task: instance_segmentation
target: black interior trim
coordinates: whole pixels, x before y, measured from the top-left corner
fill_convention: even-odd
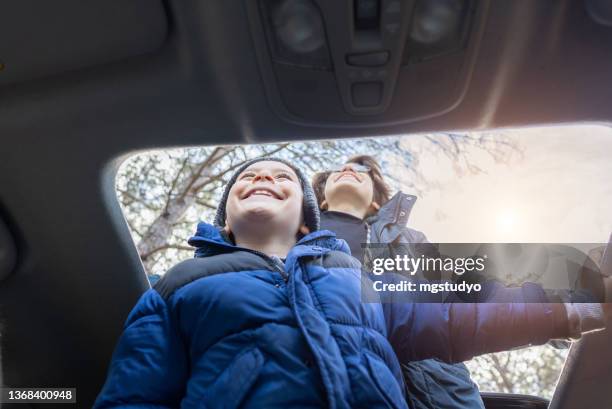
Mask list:
[[[481,395],[486,409],[548,409],[549,401],[543,398],[528,395],[512,394],[505,393],[483,392]]]

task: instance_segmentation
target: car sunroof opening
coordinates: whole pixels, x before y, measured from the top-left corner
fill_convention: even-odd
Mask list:
[[[199,221],[213,222],[224,190],[234,172],[251,159],[264,156],[278,157],[303,171],[309,181],[315,174],[340,171],[350,158],[360,155],[370,155],[379,163],[391,197],[397,192],[404,192],[415,200],[408,215],[397,215],[407,226],[423,233],[432,243],[606,243],[612,229],[612,186],[608,181],[612,171],[612,128],[593,125],[572,125],[477,132],[464,132],[239,146],[196,147],[151,151],[133,156],[122,164],[116,179],[117,194],[150,282],[154,285],[174,264],[194,256],[194,249],[186,242],[194,233]],[[556,343],[556,348],[549,345],[481,356],[467,364],[482,391],[530,394],[550,399],[568,351]]]

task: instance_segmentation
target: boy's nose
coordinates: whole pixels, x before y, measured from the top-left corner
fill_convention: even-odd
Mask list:
[[[265,182],[269,182],[274,183],[274,179],[270,173],[266,172],[259,172],[261,173],[257,173],[255,177],[252,179],[253,183],[260,181]]]
[[[354,166],[350,164],[346,164],[341,168],[341,172],[345,172],[348,171],[355,173],[356,173],[353,167]]]

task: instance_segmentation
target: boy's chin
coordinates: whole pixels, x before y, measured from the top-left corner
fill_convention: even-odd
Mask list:
[[[267,229],[273,230],[277,227],[287,226],[289,224],[293,224],[293,221],[302,216],[298,214],[294,217],[289,217],[284,209],[280,207],[277,209],[272,209],[268,207],[255,207],[248,209],[244,209],[245,211],[242,215],[241,219],[245,225],[256,226],[259,230],[263,225]]]
[[[365,197],[366,193],[360,189],[362,187],[356,183],[343,183],[335,186],[334,190],[325,194],[331,197],[327,200],[328,202],[349,201],[353,202],[355,201],[362,202],[367,200]]]
[[[245,211],[242,216],[243,220],[247,223],[255,226],[256,224],[259,228],[263,225],[272,228],[278,225],[283,225],[287,223],[288,218],[282,208],[274,209],[270,209],[269,207],[261,208],[256,206]]]
[[[282,211],[281,206],[272,206],[268,203],[251,203],[243,208],[243,217],[251,219],[254,218],[265,218],[263,219],[271,218],[275,215]]]

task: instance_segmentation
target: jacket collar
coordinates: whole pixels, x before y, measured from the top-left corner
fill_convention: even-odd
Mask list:
[[[222,230],[208,223],[198,222],[196,233],[188,240],[188,244],[195,247],[195,257],[204,257],[241,250],[248,250],[233,244]],[[346,251],[343,241],[337,239],[335,233],[328,230],[320,230],[304,236],[295,245],[314,246],[334,250]]]
[[[406,225],[413,207],[417,199],[416,196],[407,194],[402,192],[397,192],[388,202],[384,204],[374,216],[369,217],[366,221],[369,225],[373,225],[375,223],[382,225],[394,224],[402,226]]]

